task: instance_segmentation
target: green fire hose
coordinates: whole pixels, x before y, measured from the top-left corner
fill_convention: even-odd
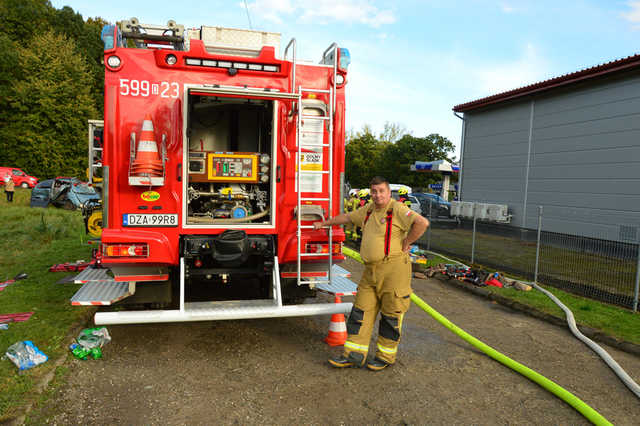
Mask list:
[[[442,315],[413,293],[410,298],[414,303],[434,318],[438,322],[471,345],[480,350],[490,357],[519,373],[538,384],[564,401],[575,409],[587,419],[596,425],[612,425],[609,421],[580,399],[565,389],[540,374],[502,354],[464,331],[458,327]],[[351,257],[360,262],[363,262],[359,253],[346,247],[343,247],[344,254]]]

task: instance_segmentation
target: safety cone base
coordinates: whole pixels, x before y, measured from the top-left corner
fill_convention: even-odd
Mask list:
[[[347,330],[346,325],[345,318],[344,314],[333,314],[330,321],[329,330],[327,337],[323,340],[330,346],[340,346],[344,345],[347,339]],[[341,300],[339,296],[336,296],[335,303],[341,303]]]

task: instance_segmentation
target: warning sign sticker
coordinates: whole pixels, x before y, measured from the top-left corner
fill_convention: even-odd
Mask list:
[[[302,171],[323,171],[323,156],[322,152],[305,152],[300,154],[300,167]],[[302,192],[311,192],[318,193],[322,192],[323,175],[319,174],[310,174],[306,175],[302,175],[301,184],[300,182]]]

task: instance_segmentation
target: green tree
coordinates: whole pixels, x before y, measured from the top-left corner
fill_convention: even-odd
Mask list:
[[[455,146],[446,138],[437,134],[431,134],[425,137],[416,137],[406,134],[396,142],[392,144],[387,145],[379,160],[381,164],[381,174],[389,179],[390,182],[404,184],[413,187],[425,187],[430,183],[440,181],[440,175],[435,176],[430,173],[424,173],[414,172],[410,170],[410,166],[416,161],[431,161],[444,159],[450,161],[450,155],[455,151]]]
[[[95,100],[96,109],[100,112],[100,119],[103,108],[104,76],[104,66],[102,65],[103,55],[103,44],[100,38],[102,27],[108,23],[101,18],[90,18],[85,22],[81,14],[74,11],[71,7],[66,6],[56,11],[55,8],[51,18],[51,23],[53,28],[60,33],[75,41],[78,54],[86,57],[87,69],[91,76],[91,93]]]
[[[367,187],[371,178],[376,175],[380,174],[380,158],[388,143],[381,141],[374,136],[370,127],[365,125],[362,131],[350,134],[346,146],[346,152],[345,156],[346,160],[345,171],[346,179],[352,187],[358,188]]]
[[[0,150],[0,162],[24,168],[30,173],[40,177],[49,177],[57,175],[69,175],[82,176],[86,167],[86,124],[88,119],[96,117],[95,103],[91,96],[91,80],[85,59],[77,54],[75,42],[52,31],[36,34],[26,46],[17,49],[21,79],[13,81],[6,99],[7,113],[13,119],[5,121],[0,129],[0,138],[7,148]]]
[[[9,38],[23,45],[30,40],[33,35],[47,31],[51,24],[51,19],[55,10],[48,0],[0,0],[0,23],[3,33],[7,34]]]
[[[379,138],[382,141],[393,143],[395,142],[403,136],[411,133],[405,126],[399,123],[393,123],[386,121],[383,127],[383,130]]]

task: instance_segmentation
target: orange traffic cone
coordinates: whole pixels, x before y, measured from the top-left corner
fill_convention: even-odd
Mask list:
[[[131,167],[132,175],[155,176],[162,176],[163,172],[163,164],[158,152],[158,147],[156,142],[152,119],[150,114],[147,114],[144,119],[135,159]]]
[[[330,346],[340,346],[344,345],[347,339],[347,331],[345,319],[344,314],[333,314],[330,321],[329,331],[328,336],[323,340]],[[339,296],[336,296],[335,303],[341,303],[341,300]]]

